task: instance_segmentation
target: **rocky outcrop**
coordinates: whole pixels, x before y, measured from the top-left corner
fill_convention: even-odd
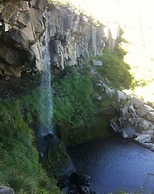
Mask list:
[[[104,28],[102,24],[94,23],[91,19],[86,17],[70,7],[64,7],[52,4],[48,4],[47,0],[33,0],[29,1],[15,0],[8,0],[6,1],[0,1],[0,75],[0,92],[1,96],[10,97],[15,93],[31,88],[39,83],[39,76],[43,70],[43,66],[45,63],[45,55],[49,55],[50,51],[51,64],[56,72],[61,70],[68,66],[74,65],[81,69],[90,55],[97,55],[101,54],[103,48],[106,40],[104,33]],[[49,53],[44,52],[44,47],[48,47]]]
[[[140,143],[146,147],[151,148],[149,149],[154,150],[154,108],[153,108],[147,104],[142,100],[135,96],[135,94],[127,95],[123,92],[119,90],[114,89],[108,86],[108,84],[100,80],[96,82],[96,87],[99,88],[99,96],[97,96],[97,100],[100,104],[101,103],[103,102],[105,95],[110,101],[110,115],[112,115],[112,119],[111,117],[110,122],[112,128],[115,133],[120,133],[123,138],[133,138],[136,142]],[[93,68],[92,75],[94,75],[94,70]],[[96,70],[95,73],[97,74]]]
[[[115,102],[117,110],[119,109],[119,114],[114,116],[116,117],[111,119],[111,126],[114,131],[114,132],[119,133],[121,134],[123,138],[133,138],[135,141],[152,150],[154,150],[154,110],[151,106],[147,105],[144,101],[138,98],[134,95],[127,95],[123,92],[109,88],[106,84],[102,83],[100,85],[100,83],[96,85],[98,85],[104,89],[105,89],[105,93]],[[111,106],[113,106],[113,103],[111,103]]]
[[[104,46],[105,39],[104,34],[104,28],[102,24],[94,24],[92,20],[88,18],[81,14],[77,13],[70,7],[65,7],[65,8],[53,5],[51,10],[49,13],[49,23],[50,41],[49,45],[51,57],[51,62],[53,66],[57,69],[64,69],[65,67],[74,65],[78,67],[78,68],[82,68],[89,56],[94,55],[100,55]]]
[[[44,11],[47,5],[47,1],[22,1],[16,0],[12,1],[6,0],[8,1],[1,1],[0,4],[0,50],[0,90],[1,96],[9,97],[13,95],[15,90],[17,93],[25,88],[33,87],[32,84],[35,85],[36,76],[39,72],[40,67],[42,55],[41,50],[42,43],[40,40],[43,36],[45,29],[46,23],[45,25],[46,17]]]

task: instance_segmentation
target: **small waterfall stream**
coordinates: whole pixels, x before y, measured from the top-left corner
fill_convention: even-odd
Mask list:
[[[52,115],[53,109],[52,100],[52,96],[51,77],[51,65],[49,49],[49,36],[48,31],[46,28],[45,35],[45,41],[44,39],[45,45],[42,52],[43,66],[42,70],[41,85],[40,104],[41,107],[40,120],[39,132],[39,136],[44,136],[50,134],[54,135],[53,127],[52,122]],[[45,123],[40,122],[43,120],[42,117],[45,117]]]

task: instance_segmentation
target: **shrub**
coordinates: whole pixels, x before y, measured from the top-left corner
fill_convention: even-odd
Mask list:
[[[130,66],[126,63],[125,63],[123,58],[125,53],[124,51],[124,54],[122,50],[118,49],[116,53],[116,51],[111,51],[110,49],[106,48],[103,51],[103,55],[101,56],[94,57],[94,58],[103,62],[103,64],[101,67],[97,67],[98,73],[99,71],[100,76],[105,77],[109,80],[111,86],[112,86],[118,89],[120,88],[124,88],[128,89],[130,86],[133,78],[129,71],[130,70]]]

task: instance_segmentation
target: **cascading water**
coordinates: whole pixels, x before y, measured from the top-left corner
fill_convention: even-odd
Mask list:
[[[52,122],[52,115],[53,109],[52,100],[52,96],[51,77],[51,65],[49,49],[49,36],[48,31],[46,28],[45,35],[45,44],[44,48],[42,52],[43,65],[42,70],[41,85],[40,104],[41,107],[40,118],[39,135],[40,136],[44,136],[50,134],[54,135],[53,127]]]

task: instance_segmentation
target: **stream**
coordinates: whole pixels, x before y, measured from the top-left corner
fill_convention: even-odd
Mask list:
[[[115,193],[121,191],[131,192],[141,194],[139,193],[149,194],[154,193],[154,153],[147,149],[130,141],[123,140],[118,137],[108,137],[110,138],[100,140],[98,141],[75,146],[68,149],[68,153],[71,159],[79,172],[90,175],[90,185],[93,190],[98,194],[102,194]]]

